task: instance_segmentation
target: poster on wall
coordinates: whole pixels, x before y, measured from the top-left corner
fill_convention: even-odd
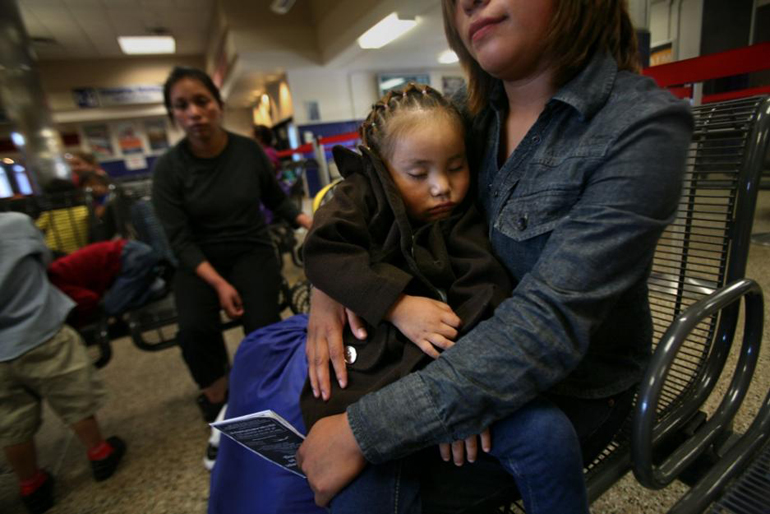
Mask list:
[[[450,98],[465,89],[466,85],[464,77],[460,76],[442,76],[442,91],[445,96]]]
[[[111,139],[109,128],[106,124],[96,124],[94,125],[87,125],[82,128],[91,150],[98,159],[104,159],[114,157],[114,150]]]
[[[166,123],[164,119],[158,119],[154,120],[149,120],[145,121],[145,128],[148,141],[151,151],[166,150],[169,146],[168,137],[166,127]]]
[[[118,144],[123,155],[127,155],[139,153],[143,153],[143,145],[135,126],[134,122],[123,122],[115,124],[115,129],[117,134]]]

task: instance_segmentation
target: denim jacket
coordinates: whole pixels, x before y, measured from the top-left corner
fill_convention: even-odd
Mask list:
[[[517,149],[498,167],[500,129],[506,118],[506,100],[501,83],[492,94],[489,107],[475,118],[470,136],[478,146],[480,203],[489,223],[492,246],[517,283],[511,297],[498,306],[493,317],[476,327],[426,368],[361,399],[347,409],[349,423],[366,458],[373,464],[398,458],[432,444],[462,439],[509,415],[544,391],[581,398],[603,398],[625,391],[639,381],[651,354],[652,329],[646,282],[658,237],[674,217],[681,190],[686,155],[692,132],[692,119],[687,104],[658,88],[651,79],[618,69],[613,57],[597,53],[584,69],[554,95]]]

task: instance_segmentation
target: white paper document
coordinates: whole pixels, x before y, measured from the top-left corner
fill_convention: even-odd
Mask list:
[[[299,476],[304,477],[297,464],[295,455],[305,437],[301,434],[288,422],[272,410],[266,410],[247,415],[214,423],[210,425],[238,443],[265,459]]]

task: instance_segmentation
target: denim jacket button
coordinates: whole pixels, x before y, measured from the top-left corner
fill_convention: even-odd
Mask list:
[[[534,137],[533,135],[532,142],[535,144],[539,144],[541,140],[541,138],[539,135],[535,135]]]
[[[523,216],[518,219],[517,219],[515,223],[515,228],[516,226],[517,230],[522,231],[526,229],[527,227],[527,217]]]
[[[357,358],[357,352],[355,348],[351,346],[346,346],[344,355],[345,361],[348,364],[353,364],[356,362]]]

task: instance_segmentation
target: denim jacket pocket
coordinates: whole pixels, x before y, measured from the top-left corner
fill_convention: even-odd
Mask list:
[[[496,229],[506,236],[516,241],[524,241],[552,231],[568,214],[578,197],[578,190],[564,189],[550,189],[526,195],[522,197],[512,196],[503,207],[494,225]]]

